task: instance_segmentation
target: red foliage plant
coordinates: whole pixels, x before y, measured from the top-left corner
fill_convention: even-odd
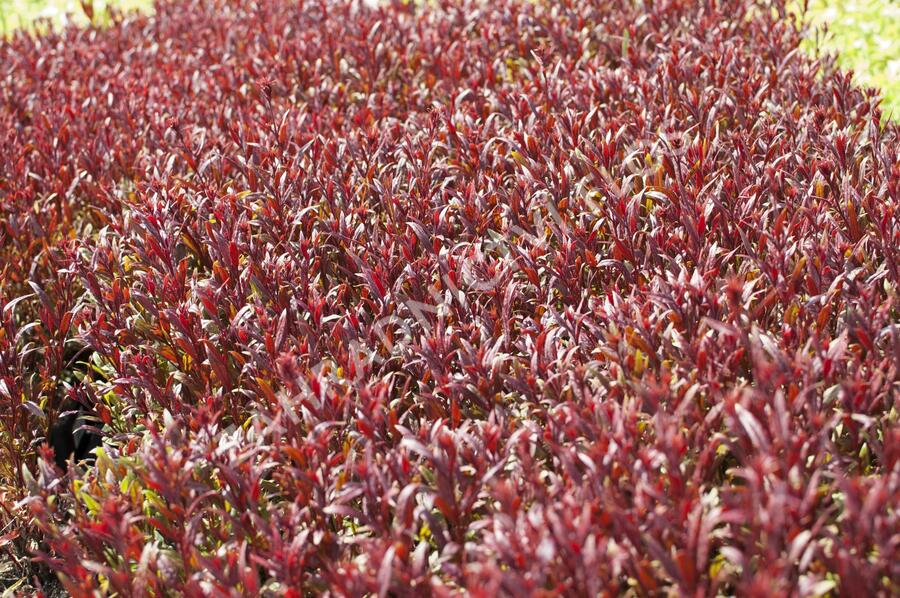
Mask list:
[[[900,593],[900,479],[898,274],[900,149],[897,124],[882,121],[877,93],[858,89],[828,56],[816,60],[797,51],[804,33],[781,0],[519,0],[404,2],[162,0],[152,16],[117,16],[109,26],[16,36],[0,44],[0,458],[6,516],[33,539],[31,554],[75,595],[453,595],[886,595]],[[93,414],[104,438],[95,463],[60,470],[43,441],[46,430],[74,401]]]

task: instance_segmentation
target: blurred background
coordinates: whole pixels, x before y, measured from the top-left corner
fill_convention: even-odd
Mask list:
[[[57,26],[73,20],[82,23],[87,22],[80,0],[0,0],[0,31],[7,33],[15,29],[32,28],[38,23],[45,20]],[[152,6],[152,0],[93,0],[94,11],[102,14],[107,6],[114,6],[122,10],[136,9],[149,10]]]
[[[805,49],[813,54],[819,49],[840,51],[840,65],[854,71],[860,84],[879,88],[883,91],[885,112],[893,114],[895,119],[900,116],[900,0],[809,0],[809,18],[818,28],[827,27],[827,32],[822,30],[808,41]],[[35,23],[62,24],[71,20],[84,23],[86,19],[79,0],[0,0],[0,33],[6,34],[17,29],[35,29]],[[123,10],[151,10],[153,0],[94,0],[95,13],[103,14],[105,7],[111,5]],[[803,0],[796,0],[796,7],[801,6]]]
[[[814,52],[817,45],[827,50],[837,50],[840,54],[840,63],[843,67],[854,71],[860,84],[881,88],[885,99],[884,106],[885,112],[892,112],[894,120],[900,117],[900,0],[810,0],[810,19],[818,27],[827,26],[827,34],[816,39],[812,37],[807,44],[807,51]]]

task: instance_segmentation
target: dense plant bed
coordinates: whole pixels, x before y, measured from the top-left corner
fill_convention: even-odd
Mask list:
[[[862,93],[827,59],[818,63],[797,51],[803,36],[780,1],[514,1],[394,3],[376,10],[355,1],[160,2],[153,16],[133,16],[107,27],[16,37],[0,46],[0,453],[4,522],[0,545],[15,558],[27,551],[74,595],[380,594],[637,595],[885,595],[900,592],[900,475],[898,286],[900,146],[896,124],[881,124],[877,98]],[[103,433],[96,461],[60,468],[43,438],[62,421]]]

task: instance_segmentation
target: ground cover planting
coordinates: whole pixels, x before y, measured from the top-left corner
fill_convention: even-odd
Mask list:
[[[403,2],[162,0],[151,14],[116,17],[102,26],[15,35],[0,44],[0,536],[10,584],[47,593],[58,583],[73,596],[414,595],[665,595],[868,596],[900,593],[900,476],[898,283],[900,144],[896,122],[883,120],[878,95],[858,88],[830,57],[815,59],[799,51],[805,33],[782,0],[470,1]]]

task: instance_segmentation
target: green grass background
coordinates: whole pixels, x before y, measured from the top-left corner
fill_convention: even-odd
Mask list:
[[[827,24],[827,34],[821,39],[810,38],[807,43],[807,51],[814,52],[817,44],[826,50],[839,52],[839,62],[843,68],[853,70],[859,84],[880,88],[883,92],[885,113],[892,113],[895,120],[900,118],[900,0],[810,0],[810,16],[813,24],[820,27]]]
[[[45,19],[56,26],[72,21],[83,24],[88,22],[79,0],[0,0],[0,33],[6,33],[15,29],[25,28],[29,29],[33,28],[35,23]],[[152,5],[152,0],[93,0],[95,14],[102,16],[107,6],[117,6],[120,10],[137,9],[149,9]]]
[[[816,26],[828,25],[828,35],[810,38],[806,50],[812,54],[819,48],[840,53],[840,65],[854,71],[860,84],[879,88],[883,91],[885,112],[893,114],[895,119],[900,116],[900,0],[810,0],[810,18]],[[0,0],[0,33],[23,27],[32,27],[36,19],[45,18],[55,24],[62,24],[72,17],[77,22],[87,22],[78,0]],[[94,0],[96,12],[102,14],[103,7],[112,4],[124,9],[138,8],[149,9],[153,0]]]

